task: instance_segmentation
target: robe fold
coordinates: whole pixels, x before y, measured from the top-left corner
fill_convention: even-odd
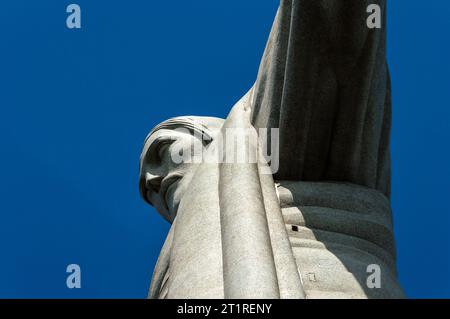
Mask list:
[[[312,297],[348,297],[363,298],[373,293],[365,287],[365,262],[382,265],[384,289],[371,295],[378,297],[403,297],[395,274],[395,252],[389,203],[390,179],[389,134],[391,123],[390,83],[385,54],[386,47],[385,0],[282,0],[264,53],[255,85],[245,97],[233,108],[225,122],[222,132],[228,128],[244,128],[256,131],[261,128],[279,128],[279,170],[272,176],[263,173],[268,164],[261,160],[256,164],[203,163],[199,165],[188,190],[181,200],[176,218],[156,266],[149,297],[156,298],[306,298],[305,283]],[[369,29],[366,23],[370,3],[380,5],[383,22],[381,29]],[[292,191],[281,195],[288,207],[281,207],[273,179],[285,181]],[[243,142],[238,148],[253,151],[261,146]],[[302,277],[302,266],[308,267]]]
[[[280,180],[322,181],[326,180],[348,182],[376,189],[389,196],[390,188],[390,170],[389,137],[391,122],[391,104],[389,75],[386,60],[386,35],[386,0],[282,0],[267,45],[254,89],[253,113],[252,122],[256,128],[280,128],[279,155],[280,169],[274,178]],[[382,25],[380,29],[369,29],[366,22],[369,16],[367,9],[370,4],[378,4],[381,9]]]

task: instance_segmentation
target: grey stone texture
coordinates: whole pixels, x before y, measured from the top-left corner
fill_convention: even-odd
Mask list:
[[[368,16],[367,7],[371,4],[379,4],[383,11],[382,16],[385,21],[386,0],[297,0],[282,0],[261,64],[255,87],[252,122],[255,127],[280,127],[280,163],[284,163],[276,175],[276,179],[315,181],[321,180],[346,181],[377,189],[389,196],[390,178],[389,136],[391,124],[391,104],[389,75],[386,60],[386,25],[384,21],[381,29],[368,29],[366,22]]]
[[[390,98],[389,77],[385,59],[385,28],[369,30],[365,24],[368,4],[377,3],[385,10],[385,1],[340,0],[282,0],[263,58],[256,83],[244,97],[234,106],[226,119],[189,116],[167,120],[153,129],[145,141],[140,163],[140,191],[143,198],[157,209],[172,225],[155,268],[148,298],[404,298],[396,276],[396,261],[389,193],[390,164],[389,159]],[[208,137],[200,141],[210,157],[217,148],[229,153],[221,138],[229,128],[242,128],[243,137],[258,133],[258,128],[280,128],[280,170],[274,175],[266,174],[268,165],[262,157],[258,162],[233,163],[215,163],[205,160],[195,163],[174,163],[170,156],[180,144],[187,149],[202,136]],[[380,267],[381,288],[369,288],[367,266],[376,264]],[[260,150],[260,145],[249,138],[235,147],[247,154]]]

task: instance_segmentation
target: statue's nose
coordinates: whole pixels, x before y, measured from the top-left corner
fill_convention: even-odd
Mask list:
[[[159,191],[163,177],[157,175],[149,174],[151,173],[146,173],[146,180],[145,178],[147,188],[151,188],[153,191],[158,192],[160,192]]]

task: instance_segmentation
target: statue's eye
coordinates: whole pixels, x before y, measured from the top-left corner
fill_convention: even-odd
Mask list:
[[[161,144],[158,148],[157,152],[158,156],[158,158],[162,160],[164,157],[170,145],[171,144],[167,142],[165,143],[161,143]]]

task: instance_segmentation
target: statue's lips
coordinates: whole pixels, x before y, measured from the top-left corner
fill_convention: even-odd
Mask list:
[[[163,180],[162,179],[160,192],[161,198],[165,199],[164,200],[164,204],[167,210],[168,208],[168,196],[173,192],[176,187],[177,182],[182,178],[182,175],[174,173],[175,174],[171,174],[167,175]]]

